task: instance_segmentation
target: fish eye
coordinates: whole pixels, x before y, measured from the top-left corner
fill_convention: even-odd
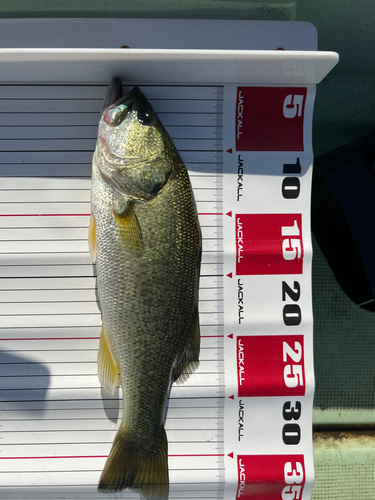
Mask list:
[[[154,116],[153,112],[150,108],[146,108],[138,112],[138,116],[137,114],[138,119],[142,124],[147,125],[152,123]]]

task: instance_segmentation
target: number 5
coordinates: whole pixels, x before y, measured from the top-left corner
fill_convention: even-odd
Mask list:
[[[292,238],[290,239],[288,238],[283,240],[282,244],[282,248],[283,258],[286,260],[293,260],[297,258],[301,258],[302,254],[302,251],[301,240],[296,238]]]
[[[304,386],[302,365],[286,365],[284,369],[284,381],[285,385],[289,388],[294,388],[298,386],[298,385],[303,386],[303,384]]]
[[[283,106],[283,114],[285,118],[294,118],[297,116],[301,116],[302,114],[302,109],[304,97],[303,95],[295,95],[291,94],[287,96],[286,95]]]

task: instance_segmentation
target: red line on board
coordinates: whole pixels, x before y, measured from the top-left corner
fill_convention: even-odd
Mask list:
[[[31,340],[98,340],[101,338],[99,337],[66,337],[56,338],[58,337],[51,338],[35,337],[31,337],[29,338],[0,338],[0,341],[7,341],[20,340],[24,341]],[[201,338],[220,338],[224,337],[224,335],[201,335]]]
[[[58,338],[54,338],[33,337],[29,338],[4,338],[0,339],[2,341],[22,340],[24,341],[31,340],[90,340],[90,339],[94,340],[98,340],[101,338],[99,337],[75,337],[67,338],[69,337]]]
[[[168,455],[168,457],[220,457],[225,455],[223,454],[183,454],[179,455]]]
[[[87,217],[91,215],[89,214],[0,214],[0,217],[50,217],[69,216],[77,216],[75,217],[82,216]]]
[[[0,214],[0,217],[57,217],[64,216],[83,217],[88,217],[91,215],[89,214]],[[198,215],[203,216],[208,216],[223,215],[223,213],[198,213]]]
[[[16,460],[21,459],[19,460],[40,459],[72,459],[76,458],[80,459],[95,458],[107,458],[109,455],[95,455],[93,456],[54,456],[20,457],[0,457],[0,460]],[[167,455],[170,457],[219,457],[226,456],[223,454],[182,454],[178,455]]]
[[[84,459],[91,458],[106,458],[109,456],[107,455],[98,455],[96,456],[52,456],[22,457],[0,457],[0,460],[16,460],[21,459],[19,460],[38,459],[63,459],[82,458],[86,458]]]

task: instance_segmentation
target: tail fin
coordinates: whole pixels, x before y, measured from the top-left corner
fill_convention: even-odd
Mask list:
[[[167,439],[164,427],[160,427],[160,446],[157,450],[152,449],[145,451],[141,449],[137,448],[137,444],[131,437],[127,431],[121,426],[116,436],[110,453],[99,481],[98,488],[98,492],[114,492],[129,488],[134,491],[138,492],[147,500],[167,500],[169,492]]]

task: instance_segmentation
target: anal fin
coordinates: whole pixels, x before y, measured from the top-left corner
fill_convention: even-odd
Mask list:
[[[89,227],[88,238],[88,242],[90,255],[93,263],[95,264],[96,260],[96,250],[97,252],[96,243],[96,233],[95,220],[92,214],[91,214]]]
[[[118,380],[119,369],[108,344],[107,333],[103,322],[101,332],[98,356],[97,365],[98,375],[99,381],[102,387],[109,393],[113,395],[116,389]]]
[[[190,376],[199,366],[200,340],[200,335],[199,318],[198,309],[196,312],[194,322],[190,337],[186,346],[185,350],[182,355],[180,359],[173,369],[172,373],[172,377],[175,383],[180,384],[184,383]]]
[[[143,248],[142,234],[137,217],[132,206],[131,202],[126,201],[121,207],[115,207],[113,211],[118,228],[121,241],[125,248],[133,253],[139,253]]]

